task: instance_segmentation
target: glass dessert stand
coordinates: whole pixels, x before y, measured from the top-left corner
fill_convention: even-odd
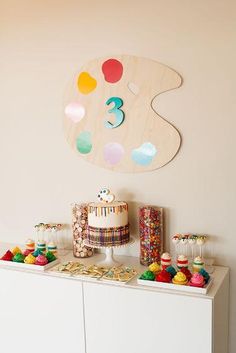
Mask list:
[[[98,249],[105,249],[105,259],[96,263],[96,265],[103,267],[112,267],[117,266],[115,267],[122,265],[122,263],[121,263],[114,258],[114,248],[120,248],[129,246],[135,243],[135,239],[132,237],[131,236],[129,242],[121,245],[106,246],[92,245],[89,243],[88,239],[85,239],[83,244],[91,248]]]

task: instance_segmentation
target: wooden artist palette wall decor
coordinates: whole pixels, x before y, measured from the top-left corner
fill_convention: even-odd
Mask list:
[[[79,156],[89,162],[114,171],[125,172],[140,172],[153,170],[163,166],[173,159],[180,147],[181,139],[179,132],[169,123],[157,114],[153,107],[152,102],[157,95],[180,86],[182,81],[180,75],[168,67],[152,60],[133,56],[121,55],[96,59],[88,63],[80,70],[73,83],[69,98],[66,102],[65,113],[65,130],[67,139],[69,143]]]

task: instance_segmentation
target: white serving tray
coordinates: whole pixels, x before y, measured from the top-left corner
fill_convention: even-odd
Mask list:
[[[56,259],[56,260],[49,263],[44,266],[34,265],[34,264],[16,263],[18,262],[0,260],[0,266],[5,267],[15,268],[20,269],[24,269],[32,271],[43,271],[47,270],[52,267],[56,265],[60,262],[59,259]]]
[[[166,283],[154,281],[147,280],[143,280],[138,278],[137,281],[137,283],[143,286],[147,286],[156,288],[160,288],[165,289],[178,291],[191,293],[202,294],[207,294],[208,291],[212,285],[213,281],[213,278],[210,279],[207,285],[206,284],[203,288],[195,287],[187,285],[178,285],[171,283]]]

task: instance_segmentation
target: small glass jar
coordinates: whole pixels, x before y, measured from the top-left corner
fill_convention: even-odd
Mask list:
[[[73,243],[73,253],[75,257],[80,258],[84,258],[92,256],[94,254],[94,250],[84,244],[84,241],[87,237],[88,214],[88,206],[85,202],[81,204],[73,204],[72,207],[72,221]]]

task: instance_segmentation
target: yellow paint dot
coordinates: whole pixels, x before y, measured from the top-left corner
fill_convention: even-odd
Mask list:
[[[87,72],[81,72],[78,78],[78,83],[77,81],[79,91],[84,94],[88,94],[92,92],[96,87],[97,85],[97,81]]]

